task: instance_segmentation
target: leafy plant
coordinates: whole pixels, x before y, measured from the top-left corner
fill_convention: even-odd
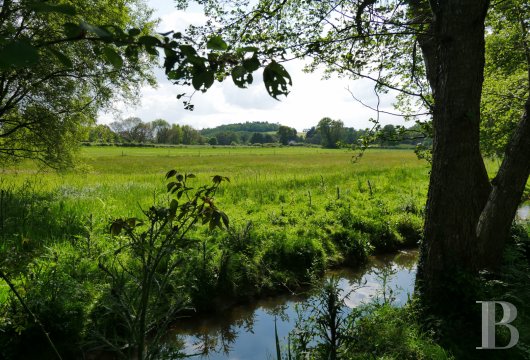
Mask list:
[[[168,193],[174,195],[167,206],[154,205],[143,212],[145,219],[131,218],[120,218],[113,221],[109,229],[113,236],[121,236],[118,242],[120,246],[115,250],[111,259],[101,259],[99,266],[107,275],[110,282],[110,295],[108,300],[112,299],[108,314],[116,314],[120,327],[112,332],[112,339],[107,339],[114,350],[129,358],[133,356],[141,360],[156,357],[158,350],[157,345],[176,312],[183,309],[187,302],[174,284],[174,276],[179,266],[185,258],[185,249],[193,242],[185,237],[196,224],[208,225],[209,229],[229,227],[229,220],[226,214],[218,209],[214,202],[214,196],[222,181],[229,181],[227,177],[213,176],[213,185],[205,185],[195,189],[189,185],[189,180],[195,178],[195,174],[181,174],[173,169],[166,174]]]
[[[344,344],[349,341],[350,330],[356,311],[349,315],[345,303],[345,301],[351,293],[359,288],[358,286],[345,295],[339,284],[339,280],[335,278],[331,278],[326,281],[316,297],[312,299],[301,309],[297,309],[298,317],[295,328],[290,335],[290,342],[292,345],[292,350],[295,354],[295,358],[309,358],[328,359],[332,360],[343,358],[342,351]],[[305,319],[299,315],[302,313],[310,313],[309,317]],[[288,350],[291,351],[291,345]]]

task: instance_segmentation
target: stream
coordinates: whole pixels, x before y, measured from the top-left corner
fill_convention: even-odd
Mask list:
[[[530,220],[530,204],[528,203],[526,203],[521,206],[518,209],[516,213],[516,221],[520,222],[524,222]]]
[[[314,296],[314,292],[294,295],[282,295],[261,299],[253,303],[237,306],[223,313],[211,315],[207,317],[184,320],[174,329],[168,341],[181,343],[186,354],[193,355],[197,359],[261,359],[274,358],[275,350],[275,320],[277,326],[279,339],[283,343],[294,326],[297,315],[295,308],[296,304],[302,304]],[[395,299],[394,304],[398,306],[405,304],[413,290],[417,264],[418,250],[409,250],[390,255],[374,256],[362,269],[350,269],[344,268],[327,272],[321,282],[332,276],[339,279],[339,285],[344,295],[350,293],[344,303],[350,308],[373,300],[374,296],[381,296],[382,284],[386,281],[386,289],[392,289]]]

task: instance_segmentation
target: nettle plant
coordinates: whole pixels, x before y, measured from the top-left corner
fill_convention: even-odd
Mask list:
[[[207,226],[212,230],[217,227],[221,229],[229,227],[229,217],[215,206],[214,196],[221,183],[230,179],[219,175],[213,176],[211,185],[204,185],[195,189],[189,185],[189,180],[197,176],[189,173],[181,174],[172,169],[166,175],[168,192],[172,199],[165,205],[154,205],[143,211],[146,219],[132,218],[122,218],[114,220],[110,227],[111,234],[116,237],[119,246],[111,258],[101,260],[99,266],[108,276],[111,289],[104,313],[102,326],[97,326],[99,333],[113,349],[127,358],[134,357],[140,359],[155,358],[167,349],[159,347],[159,341],[176,313],[186,305],[186,300],[172,280],[185,257],[185,251],[193,242],[186,237],[188,233],[196,224]]]

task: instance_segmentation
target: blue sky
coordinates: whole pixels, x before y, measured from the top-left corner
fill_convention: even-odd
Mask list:
[[[250,121],[265,121],[287,125],[295,128],[300,131],[317,124],[320,119],[326,116],[344,121],[346,126],[361,128],[370,127],[368,119],[377,115],[354,100],[346,89],[350,89],[356,97],[375,107],[377,100],[373,93],[373,84],[366,80],[341,79],[332,76],[329,80],[322,80],[322,72],[307,74],[302,72],[303,63],[299,60],[284,64],[292,77],[294,83],[290,94],[279,102],[269,97],[259,76],[255,76],[255,83],[247,89],[239,89],[228,79],[221,83],[215,83],[206,94],[198,93],[192,98],[196,109],[192,112],[183,109],[182,101],[176,99],[177,94],[192,90],[179,88],[166,80],[162,71],[156,70],[158,84],[156,88],[146,87],[142,88],[140,102],[134,106],[116,102],[115,107],[117,111],[99,114],[99,123],[109,123],[118,118],[137,116],[146,122],[159,118],[163,118],[171,123],[188,124],[196,128],[214,127],[221,124]],[[154,16],[160,19],[159,32],[171,30],[182,31],[190,24],[199,24],[205,19],[199,7],[192,7],[184,12],[176,9],[173,2],[169,0],[147,0],[148,5],[155,10]],[[403,124],[401,117],[381,116],[381,123]],[[383,100],[382,105],[384,109],[391,110],[392,95],[387,95]]]

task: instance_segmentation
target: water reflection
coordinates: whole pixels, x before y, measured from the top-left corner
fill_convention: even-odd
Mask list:
[[[306,303],[311,294],[306,293],[298,295],[285,295],[262,299],[253,304],[235,307],[221,314],[181,322],[175,330],[172,341],[184,343],[184,352],[189,355],[198,354],[200,359],[265,359],[275,351],[274,324],[276,318],[279,338],[286,337],[293,328],[297,316],[294,305]],[[368,265],[359,270],[343,269],[327,272],[326,277],[334,276],[339,279],[339,285],[345,295],[350,293],[345,304],[351,308],[372,300],[383,301],[391,299],[398,305],[404,305],[413,290],[416,271],[417,251],[406,251],[396,255],[374,257]]]
[[[526,204],[518,208],[516,215],[516,220],[521,221],[526,221],[530,220],[530,206],[527,202]]]

